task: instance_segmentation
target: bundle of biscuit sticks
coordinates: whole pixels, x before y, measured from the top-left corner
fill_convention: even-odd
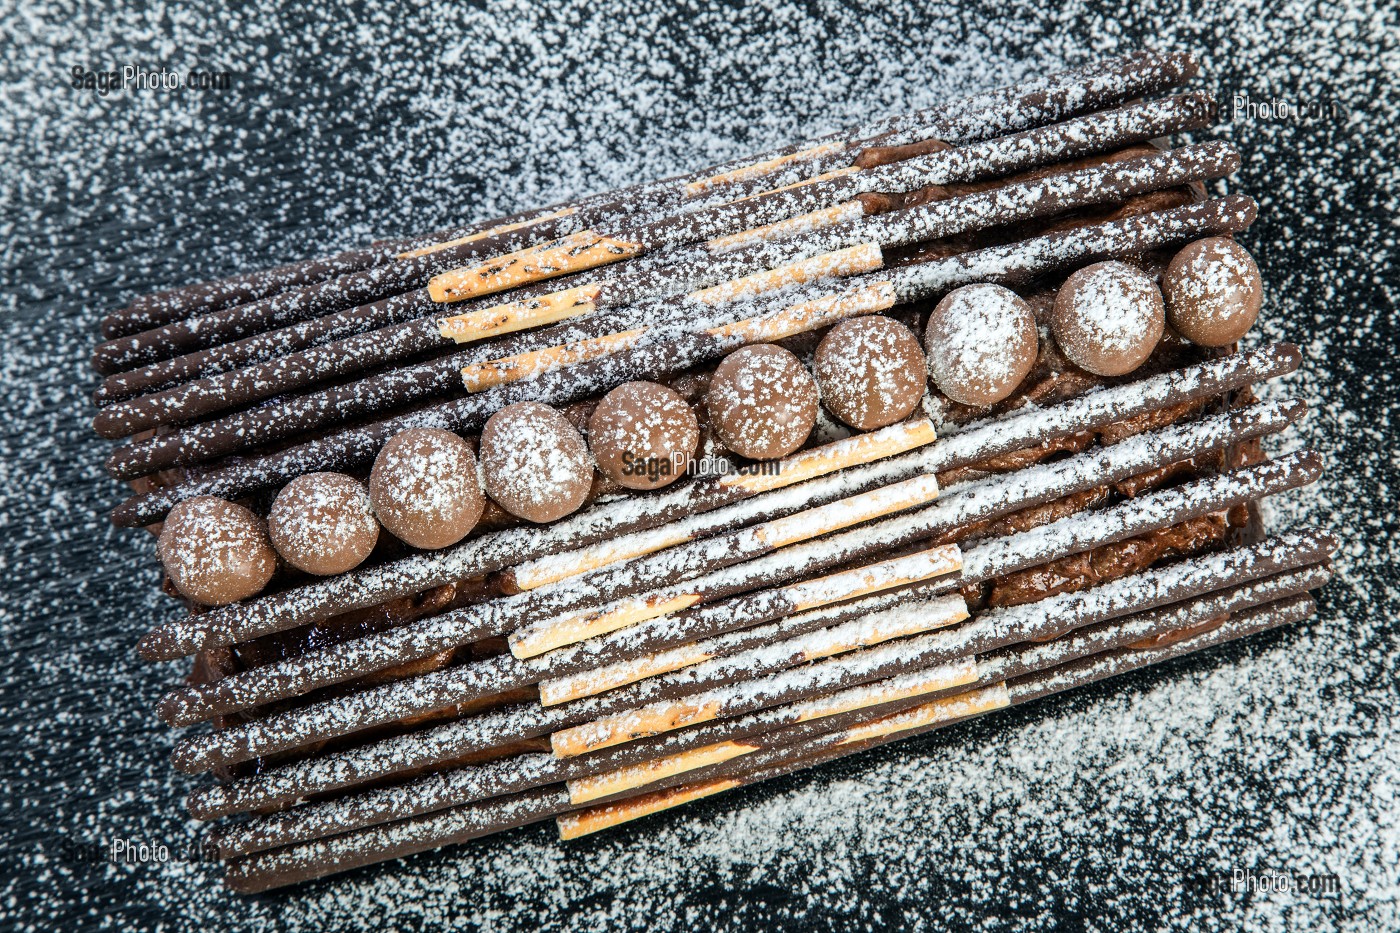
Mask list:
[[[192,659],[191,675],[158,702],[159,717],[174,726],[210,725],[177,743],[174,766],[213,778],[188,798],[236,891],[264,891],[553,818],[565,840],[1307,617],[1337,542],[1323,530],[1265,530],[1258,501],[1314,482],[1321,463],[1310,451],[1270,459],[1263,442],[1304,416],[1298,400],[1259,401],[1251,388],[1301,365],[1293,345],[1241,346],[1263,305],[1259,269],[1238,239],[1257,215],[1246,195],[1206,196],[1241,160],[1224,142],[1170,146],[1168,137],[1209,127],[1210,98],[1181,88],[1198,70],[1190,54],[1140,52],[661,181],[143,297],[103,320],[94,428],[119,443],[107,468],[132,488],[113,521],[153,532],[167,590],[184,608],[139,643],[145,661]]]

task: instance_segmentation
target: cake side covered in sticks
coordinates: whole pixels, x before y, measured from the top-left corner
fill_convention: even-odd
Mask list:
[[[1190,54],[1141,52],[656,182],[139,298],[103,321],[94,429],[117,442],[108,470],[131,489],[113,521],[149,530],[177,609],[139,642],[142,659],[189,664],[189,677],[152,705],[169,725],[207,727],[176,743],[174,767],[210,779],[188,797],[236,891],[263,891],[553,818],[565,840],[1307,617],[1337,542],[1325,528],[1269,533],[1258,503],[1315,482],[1322,464],[1307,451],[1271,459],[1267,441],[1307,414],[1299,401],[1258,399],[1253,387],[1299,368],[1297,348],[1248,342],[1268,293],[1245,243],[1257,209],[1247,195],[1206,196],[1241,163],[1229,144],[1167,140],[1209,127],[1210,99],[1185,87],[1197,69]]]

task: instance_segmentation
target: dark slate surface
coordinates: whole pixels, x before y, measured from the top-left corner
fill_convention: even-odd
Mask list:
[[[481,13],[450,4],[281,6],[267,1],[216,14],[183,0],[161,5],[0,2],[0,232],[3,236],[3,606],[5,810],[0,922],[6,929],[396,929],[425,922],[494,928],[885,928],[1155,928],[1394,929],[1400,917],[1399,747],[1392,718],[1397,670],[1393,433],[1395,347],[1396,9],[1306,4],[1276,14],[1153,3],[831,5],[783,2],[735,10],[685,4],[675,12],[610,12],[600,4],[503,5]],[[100,314],[145,290],[533,204],[707,163],[838,126],[1143,44],[1198,49],[1222,98],[1338,106],[1335,115],[1236,120],[1220,133],[1242,146],[1246,165],[1231,185],[1260,199],[1263,218],[1246,237],[1270,286],[1264,336],[1301,342],[1310,362],[1289,387],[1317,409],[1284,446],[1316,445],[1330,458],[1326,482],[1275,510],[1276,525],[1331,524],[1347,541],[1315,622],[679,811],[567,847],[542,826],[278,895],[244,900],[224,894],[213,869],[196,863],[120,864],[80,856],[119,839],[184,848],[196,829],[179,814],[190,783],[165,764],[175,734],[155,724],[150,706],[180,669],[138,666],[131,647],[140,633],[168,615],[148,537],[110,529],[103,514],[122,494],[100,471],[105,447],[87,429],[88,353]],[[71,69],[116,70],[124,66],[235,71],[234,87],[221,93],[89,92],[70,87]],[[1198,878],[1238,868],[1338,875],[1339,894],[1234,894],[1205,890]]]

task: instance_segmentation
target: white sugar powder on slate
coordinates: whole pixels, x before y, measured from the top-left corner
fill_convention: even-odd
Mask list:
[[[776,923],[822,927],[961,926],[1050,928],[1055,911],[1124,918],[1121,928],[1391,929],[1400,925],[1400,744],[1392,716],[1398,676],[1395,508],[1394,376],[1376,363],[1394,345],[1396,192],[1400,187],[1394,8],[1130,5],[1109,15],[1083,3],[1020,12],[1020,24],[939,2],[921,7],[818,8],[784,1],[740,10],[499,5],[481,12],[446,3],[369,7],[356,22],[317,10],[304,15],[263,1],[236,10],[6,2],[0,20],[7,91],[0,115],[4,423],[0,508],[10,540],[0,559],[9,586],[0,613],[6,669],[7,831],[0,909],[7,928],[409,928],[422,923],[507,929],[623,928],[638,924],[736,929]],[[1268,394],[1305,397],[1317,412],[1277,447],[1315,446],[1330,465],[1320,487],[1270,506],[1276,526],[1329,525],[1344,539],[1318,620],[1281,633],[763,787],[724,796],[579,843],[561,845],[544,826],[266,898],[227,895],[206,865],[77,863],[58,844],[123,838],[179,844],[195,834],[180,799],[196,783],[171,771],[165,757],[179,733],[157,724],[151,707],[185,667],[141,665],[131,649],[139,634],[179,612],[159,591],[151,540],[105,522],[122,490],[100,474],[106,448],[90,432],[88,355],[100,316],[140,291],[553,201],[683,170],[1133,47],[1138,39],[1202,52],[1209,86],[1229,111],[1234,96],[1339,101],[1342,115],[1321,120],[1238,119],[1218,133],[1240,145],[1245,165],[1231,186],[1260,200],[1261,221],[1240,239],[1260,261],[1267,296],[1254,341],[1289,338],[1304,347],[1304,372]],[[117,69],[124,63],[237,70],[235,88],[221,94],[124,92],[104,98],[69,87],[69,68]],[[1342,895],[1181,896],[1184,878],[1241,867],[1339,874]]]

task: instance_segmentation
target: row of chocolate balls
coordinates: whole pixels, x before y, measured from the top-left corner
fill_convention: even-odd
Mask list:
[[[438,549],[459,542],[477,525],[487,498],[526,522],[547,523],[572,513],[583,504],[593,484],[594,468],[620,486],[641,490],[660,488],[683,475],[700,442],[699,424],[691,406],[674,390],[652,382],[629,382],[607,393],[589,418],[587,443],[572,423],[552,407],[528,402],[506,407],[489,419],[480,436],[479,458],[461,436],[439,429],[415,428],[400,432],[379,452],[367,485],[342,473],[314,473],[294,479],[275,497],[265,525],[251,510],[210,496],[189,500],[170,512],[158,546],[166,570],[179,592],[202,605],[223,605],[260,592],[277,568],[276,554],[305,573],[340,574],[363,563],[377,543],[381,525],[413,548]],[[1039,340],[1034,311],[1018,294],[999,286],[979,283],[950,292],[929,315],[923,347],[910,329],[890,318],[874,316],[848,320],[834,327],[817,345],[811,373],[792,352],[775,345],[755,345],[732,352],[715,368],[705,400],[712,430],[724,447],[743,457],[762,460],[787,456],[805,443],[817,418],[819,399],[837,419],[858,430],[870,430],[902,420],[918,405],[930,377],[944,396],[967,405],[988,406],[1006,398],[1024,380],[1038,356]],[[1178,334],[1206,347],[1231,345],[1246,333],[1257,317],[1263,289],[1254,259],[1231,239],[1213,238],[1188,245],[1168,266],[1161,282],[1134,266],[1119,262],[1098,263],[1072,273],[1057,294],[1049,324],[1056,342],[1071,362],[1100,376],[1118,376],[1138,368],[1154,350],[1168,322]]]
[[[585,503],[597,471],[623,488],[646,490],[663,487],[684,475],[700,444],[700,425],[694,409],[677,391],[657,383],[636,381],[614,388],[596,406],[587,425],[588,440],[559,410],[527,401],[502,408],[482,427],[477,454],[460,435],[436,428],[411,428],[394,435],[376,457],[367,484],[344,473],[317,472],[293,479],[275,497],[265,523],[247,507],[214,497],[198,497],[179,504],[166,519],[157,545],[162,564],[177,590],[198,604],[223,605],[259,593],[277,569],[277,556],[302,571],[318,575],[340,574],[361,564],[374,550],[382,527],[413,548],[438,549],[460,542],[480,520],[488,498],[505,511],[528,522],[548,523],[573,513]],[[743,458],[775,459],[801,448],[815,424],[822,390],[802,362],[788,350],[772,344],[744,347],[728,355],[713,372],[705,401],[712,429],[720,443]],[[847,320],[833,329],[818,347],[815,366],[831,412],[857,429],[873,429],[903,419],[916,407],[924,391],[923,355],[911,330],[890,318]],[[848,352],[847,345],[877,346],[876,354]]]

